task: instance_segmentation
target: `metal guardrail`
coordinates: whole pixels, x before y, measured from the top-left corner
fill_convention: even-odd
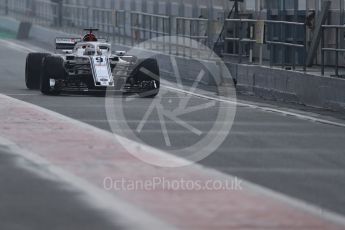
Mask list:
[[[125,30],[126,26],[125,19],[126,16],[124,11],[106,9],[96,8],[90,8],[89,10],[89,14],[90,21],[88,21],[88,26],[91,27],[98,28],[101,34],[104,36],[109,40],[120,43],[125,43],[125,36],[126,38]]]
[[[28,2],[24,1],[16,0],[12,0],[14,1],[4,1],[2,2],[6,2],[7,11],[9,16],[16,16],[14,17],[23,16],[21,17],[31,14],[35,6],[35,4],[28,4]]]
[[[67,4],[64,4],[62,8],[62,26],[68,29],[72,29],[72,32],[80,31],[80,29],[92,27],[94,28],[98,28],[102,36],[103,36],[115,42],[122,42],[125,35],[124,11],[111,10],[107,9],[97,8],[92,8],[86,7]]]
[[[234,23],[235,26],[234,31],[234,36],[229,37],[226,35],[224,39],[226,42],[230,42],[238,46],[233,48],[238,51],[239,63],[243,62],[242,61],[243,55],[243,47],[246,43],[250,45],[250,49],[249,62],[252,63],[252,54],[253,46],[257,41],[254,39],[253,28],[255,24],[258,20],[250,19],[226,19],[225,24],[226,32],[228,32],[228,28],[230,23]],[[246,30],[245,32],[244,28],[248,27],[250,28],[250,32],[249,36],[245,36]],[[225,55],[235,55],[233,54],[229,54],[225,51]],[[247,26],[243,25],[247,23]],[[227,43],[226,46],[228,45]]]
[[[187,56],[187,51],[189,56],[189,57],[193,57],[193,53],[196,52],[198,57],[200,57],[202,51],[204,51],[207,46],[208,42],[208,38],[209,38],[207,34],[209,29],[208,19],[198,18],[176,17],[176,55],[180,54],[181,48],[183,56]],[[204,44],[202,45],[199,44]]]
[[[150,14],[141,12],[131,12],[120,10],[107,9],[87,7],[79,5],[65,4],[59,4],[55,3],[50,0],[0,0],[0,14],[7,15],[25,21],[36,23],[45,26],[52,26],[73,29],[79,32],[81,28],[90,27],[97,27],[109,40],[124,44],[135,44],[150,39],[149,43],[150,48],[162,51],[169,49],[169,54],[172,50],[178,55],[188,56],[193,57],[195,54],[199,56],[202,51],[199,47],[192,44],[195,40],[198,45],[204,44],[206,48],[210,41],[208,35],[210,23],[208,19],[200,18],[174,17],[163,15]],[[294,34],[301,27],[305,32],[306,28],[305,23],[268,20],[240,19],[225,19],[226,27],[230,24],[235,25],[235,36],[231,36],[225,35],[224,40],[236,44],[238,51],[235,55],[239,56],[239,63],[247,55],[243,51],[249,47],[249,62],[252,62],[255,48],[259,48],[261,52],[259,55],[260,65],[262,64],[262,50],[263,46],[274,47],[282,47],[282,50],[289,49],[294,53],[293,57],[296,57],[297,51],[302,50],[305,55],[307,50],[306,43],[306,32],[304,33],[303,42],[294,40],[288,41],[289,42],[269,39],[274,36],[266,36],[274,29],[271,25],[290,26]],[[339,40],[340,30],[345,30],[345,26],[333,25],[326,25],[322,27],[322,74],[324,74],[325,66],[325,52],[336,52],[335,75],[339,75],[339,53],[345,53],[345,49],[341,49]],[[336,34],[337,40],[335,48],[325,47],[325,31],[331,29],[336,29]],[[264,23],[265,29],[261,44],[256,36],[256,27],[260,22]],[[174,36],[178,37],[175,41],[154,39],[159,37]],[[295,70],[297,60],[293,60],[292,66]],[[306,64],[302,67],[306,70]],[[272,66],[272,55],[270,59]],[[283,51],[280,55],[284,56]]]
[[[61,22],[62,20],[62,26],[67,26],[79,28],[84,28],[89,27],[90,23],[90,15],[89,8],[87,7],[71,5],[72,4],[63,4],[62,7],[62,17]]]
[[[294,70],[296,66],[296,62],[295,57],[296,57],[297,49],[303,49],[304,57],[304,63],[303,68],[305,72],[306,68],[306,55],[307,51],[306,38],[306,27],[304,23],[283,21],[267,20],[245,19],[226,19],[226,28],[228,28],[230,22],[231,23],[235,24],[234,33],[233,31],[234,36],[230,37],[226,35],[224,40],[230,42],[236,43],[239,57],[239,61],[241,64],[243,57],[243,48],[245,45],[249,45],[249,62],[253,64],[253,51],[254,47],[258,45],[260,49],[259,59],[260,59],[259,63],[262,64],[262,46],[266,44],[271,47],[276,46],[280,46],[284,50],[283,48],[288,47],[293,49],[293,58],[292,65]],[[304,40],[302,45],[296,41],[288,42],[269,40],[269,37],[267,33],[271,33],[270,26],[270,25],[274,24],[282,25],[288,25],[292,26],[296,35],[297,27],[302,27],[304,30]],[[255,35],[255,31],[259,28],[256,28],[257,24],[261,22],[264,23],[262,29],[261,27],[262,34],[258,35]],[[282,66],[284,66],[283,59],[284,52],[282,52]],[[272,58],[270,58],[270,66],[272,66]],[[237,55],[233,54],[225,53],[225,55]],[[255,37],[257,36],[262,36],[262,38]]]
[[[35,10],[34,8],[33,12],[35,15],[33,18],[34,22],[43,24],[45,23],[49,25],[50,24],[58,24],[59,12],[59,5],[56,3],[49,2],[44,0],[38,0],[34,3],[36,3]]]
[[[336,57],[335,64],[335,76],[339,76],[339,53],[345,53],[345,49],[340,48],[340,42],[339,40],[340,30],[344,30],[345,29],[345,25],[323,25],[321,29],[322,30],[321,39],[321,74],[324,75],[325,73],[325,53],[328,52],[335,53]],[[335,46],[337,47],[333,48],[325,47],[325,30],[335,29],[336,31],[335,40],[336,38],[336,42]]]
[[[20,0],[0,0],[0,7],[4,15],[10,16],[22,21],[26,21],[36,23],[44,25],[53,25],[56,20],[57,20],[58,16],[58,4],[45,0],[26,1]]]
[[[294,36],[293,35],[294,40],[291,42],[286,42],[272,41],[266,40],[265,42],[271,46],[271,47],[275,45],[280,46],[282,51],[282,65],[284,68],[284,61],[283,61],[285,53],[284,54],[285,47],[292,49],[293,55],[292,54],[293,59],[292,62],[293,68],[295,71],[296,63],[296,56],[298,48],[303,50],[303,60],[304,58],[303,70],[306,71],[307,67],[307,62],[306,64],[307,58],[307,28],[305,24],[306,23],[294,22],[282,21],[268,20],[264,20],[267,25],[273,24],[277,24],[283,27],[284,25],[288,25],[292,27]],[[296,39],[297,31],[298,27],[301,27],[304,31],[303,42],[302,44],[297,42]],[[270,58],[270,64],[272,67],[272,58]],[[280,31],[283,31],[282,27]]]
[[[145,41],[147,42],[142,43],[144,49],[148,47],[152,50],[162,51],[165,52],[170,51],[171,45],[170,47],[171,23],[171,18],[168,16],[151,14],[139,12],[131,12],[131,38],[132,46],[141,42]]]
[[[0,0],[0,12],[1,14],[13,17],[21,21],[31,22],[40,25],[60,28],[67,32],[79,32],[81,28],[95,27],[99,28],[100,32],[108,38],[116,42],[125,42],[125,11],[120,11],[97,8],[92,8],[78,5],[66,4],[61,4],[55,3],[49,0]]]
[[[168,46],[166,37],[171,35],[171,19],[169,16],[152,14],[140,12],[135,11],[130,13],[131,17],[130,16],[131,26],[131,41],[133,46],[138,43],[149,40],[143,43],[144,46],[148,45],[150,49],[161,50],[165,51]],[[161,37],[163,39],[157,39]]]
[[[199,42],[206,42],[208,38],[207,34],[208,28],[208,19],[198,18],[177,17],[176,18],[176,34],[183,37],[187,37],[191,39],[193,39]]]
[[[8,15],[9,11],[8,13],[8,0],[0,0],[0,14],[4,15]]]
[[[134,44],[145,41],[143,45],[149,45],[151,49],[167,52],[171,53],[171,49],[175,49],[179,55],[179,48],[183,48],[185,56],[185,49],[190,48],[191,57],[194,50],[200,53],[200,47],[194,47],[192,50],[190,45],[186,43],[187,38],[201,43],[208,44],[208,19],[179,17],[175,19],[174,17],[163,15],[150,14],[141,12],[132,12],[120,10],[98,8],[62,3],[54,3],[50,0],[0,0],[0,9],[3,10],[2,14],[8,15],[22,21],[32,22],[40,25],[59,28],[65,32],[74,33],[79,33],[81,28],[94,27],[99,29],[99,33],[114,42],[125,44]],[[182,36],[182,43],[178,39],[176,42],[171,40],[172,35]]]

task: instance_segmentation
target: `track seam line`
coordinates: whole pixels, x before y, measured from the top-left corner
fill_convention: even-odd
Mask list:
[[[209,100],[214,100],[216,101],[230,104],[249,108],[263,111],[268,112],[279,114],[286,116],[290,116],[298,118],[302,120],[305,120],[319,123],[324,124],[340,127],[345,127],[345,123],[335,122],[310,116],[282,110],[266,107],[251,104],[247,103],[240,102],[227,99],[218,98],[204,95],[173,87],[165,85],[161,85],[165,88],[184,94],[188,94],[197,97]]]

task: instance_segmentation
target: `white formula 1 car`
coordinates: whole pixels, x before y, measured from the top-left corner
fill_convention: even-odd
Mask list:
[[[156,58],[139,59],[133,56],[126,56],[125,52],[119,51],[113,54],[111,50],[111,44],[106,42],[101,41],[92,33],[97,29],[87,29],[88,33],[82,38],[56,38],[56,48],[57,52],[55,54],[43,53],[29,53],[26,60],[25,79],[27,88],[32,89],[40,89],[43,94],[48,95],[56,95],[62,92],[81,91],[95,91],[118,90],[127,93],[136,93],[143,97],[154,97],[158,94],[160,86],[160,74]]]

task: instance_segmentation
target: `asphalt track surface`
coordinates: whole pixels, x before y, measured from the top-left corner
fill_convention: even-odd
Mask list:
[[[50,229],[54,230],[63,229],[69,230],[82,229],[88,230],[101,229],[109,230],[122,229],[120,226],[114,226],[114,222],[110,223],[107,218],[104,218],[105,214],[98,210],[86,205],[84,200],[80,199],[80,192],[72,189],[64,184],[50,179],[45,179],[37,176],[35,172],[30,170],[37,168],[37,166],[19,157],[13,157],[6,148],[0,146],[0,171],[1,175],[0,180],[0,203],[0,217],[1,221],[0,226],[1,229],[16,230],[41,230]]]
[[[242,106],[238,106],[234,123],[230,133],[223,144],[211,155],[199,163],[203,165],[247,180],[287,195],[296,198],[337,213],[345,215],[345,199],[344,195],[345,187],[345,128],[301,119],[297,117],[259,110]],[[36,91],[27,90],[24,83],[25,52],[18,51],[0,43],[0,93],[40,106],[102,129],[110,131],[105,109],[105,101],[103,97],[88,95],[67,95],[55,97],[45,96]],[[127,122],[130,127],[137,127],[144,112],[151,103],[150,99],[141,99],[137,98],[126,105]],[[151,118],[145,125],[141,138],[156,147],[166,148],[158,119]],[[167,121],[168,129],[172,136],[173,147],[177,148],[186,145],[193,141],[191,135],[180,125]],[[45,193],[44,189],[56,191],[54,196],[74,200],[76,209],[71,215],[81,212],[85,212],[87,217],[88,208],[73,198],[73,194],[69,191],[59,191],[59,185],[48,183],[39,191]],[[185,119],[205,130],[211,125],[215,115],[212,111],[201,113],[192,113]],[[0,155],[3,161],[8,162],[2,171],[9,173],[8,177],[21,178],[23,173],[16,166],[13,159],[8,158],[4,149]],[[174,108],[178,99],[177,92],[170,92],[162,96],[162,106],[168,110]],[[17,192],[25,191],[25,187],[39,182],[30,182],[30,180],[40,180],[31,175],[25,175],[31,177],[12,188]],[[1,196],[12,193],[10,185],[5,177],[0,190]],[[273,105],[260,101],[247,101],[247,103],[274,108],[282,106],[278,103]],[[38,191],[28,190],[20,200],[15,199],[14,204],[23,202]],[[321,115],[315,114],[320,118],[335,120],[336,114],[320,111]],[[97,228],[108,229],[106,221],[102,221],[102,216],[94,216],[96,223],[100,223]],[[195,96],[190,103],[200,104],[203,99]],[[70,229],[78,229],[88,225],[80,221],[81,226],[75,225]],[[64,193],[72,195],[68,198],[59,193]],[[59,203],[58,199],[50,205],[54,206]],[[296,109],[300,108],[289,105],[290,109]],[[117,100],[122,100],[122,96],[118,95]],[[12,215],[8,211],[7,219]]]

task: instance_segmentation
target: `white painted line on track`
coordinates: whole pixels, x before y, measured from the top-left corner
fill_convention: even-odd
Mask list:
[[[271,112],[284,115],[285,116],[290,116],[298,118],[304,120],[320,123],[330,125],[341,127],[345,127],[345,123],[335,122],[324,119],[317,118],[312,116],[305,115],[280,109],[276,109],[252,104],[240,102],[224,98],[220,98],[204,95],[198,93],[192,92],[186,90],[180,89],[162,84],[162,87],[174,91],[184,94],[187,94],[191,95],[208,100],[212,100],[216,101],[230,104],[249,108],[259,110],[266,112]]]
[[[308,174],[312,174],[316,175],[320,174],[325,175],[325,174],[330,175],[345,175],[345,169],[340,169],[320,168],[285,168],[281,167],[277,168],[273,167],[273,168],[269,167],[263,168],[265,167],[230,167],[232,168],[224,167],[218,167],[216,168],[220,170],[222,169],[227,170],[231,172],[240,172],[261,173],[280,173],[299,174],[303,175]]]
[[[10,93],[5,95],[10,96],[39,96],[43,94],[16,94]]]
[[[107,195],[93,186],[77,177],[71,175],[50,164],[50,170],[57,173],[61,178],[67,182],[74,184],[83,191],[94,198],[98,202],[111,209],[118,214],[123,214],[123,207],[133,211],[132,215],[126,216],[126,218],[137,217],[133,221],[143,220],[147,218],[147,214],[139,212],[137,208],[133,208],[124,203],[123,201]],[[318,217],[332,221],[345,226],[345,217],[336,213],[322,209],[316,206],[307,203],[301,200],[293,198],[247,181],[243,181],[243,186],[250,189],[255,192],[263,194],[267,196],[284,202],[290,205],[313,214]],[[189,92],[185,90],[175,88],[167,86],[162,86],[171,90],[209,100],[216,100],[222,102],[243,106],[250,108],[262,110],[268,112],[273,112],[296,117],[305,120],[309,120],[336,126],[345,127],[345,124],[330,121],[290,112],[276,109],[232,101],[226,99],[216,98],[204,95]],[[99,132],[103,134],[114,136],[113,134],[76,120],[38,106],[31,104],[12,98],[16,104],[24,103],[25,105],[49,114],[77,125],[91,129],[95,132]],[[18,148],[14,143],[9,143],[4,139],[0,139],[1,143],[11,146],[12,150],[18,154],[30,160],[39,164],[49,165],[49,162],[46,162],[41,158],[34,154]],[[122,139],[135,148],[139,146],[147,151],[152,151],[156,154],[168,158],[173,158],[177,161],[188,161],[163,151],[152,148],[122,137],[116,137]],[[194,164],[190,167],[194,167],[202,170],[209,175],[213,175],[218,178],[232,179],[234,176],[220,172],[215,169],[208,168],[198,164]],[[116,200],[120,205],[116,207],[109,207],[108,199]],[[16,46],[12,46],[13,49],[21,47],[21,45]],[[139,219],[134,213],[138,212]],[[168,229],[166,228],[157,228],[160,229]],[[100,197],[99,194],[103,194]]]
[[[39,52],[39,49],[30,48],[26,46],[24,46],[9,40],[1,40],[0,38],[0,42],[3,46],[4,45],[8,48],[10,48],[19,52],[29,53],[30,52]]]

